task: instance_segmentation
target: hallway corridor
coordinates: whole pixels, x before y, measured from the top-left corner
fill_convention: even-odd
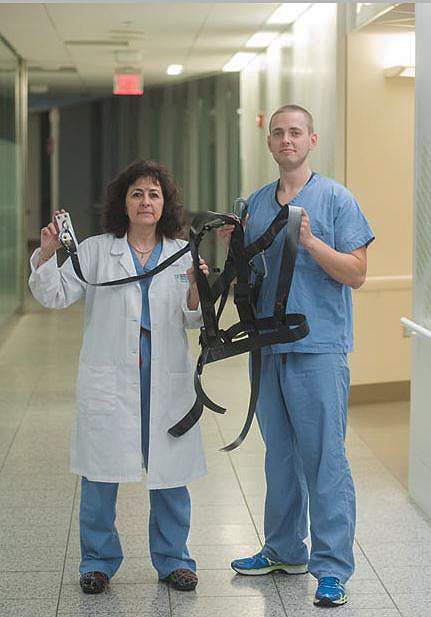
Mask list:
[[[202,422],[209,472],[207,476],[191,485],[192,503],[191,553],[198,563],[199,584],[195,593],[176,592],[159,583],[150,562],[147,545],[147,502],[145,482],[120,486],[117,521],[126,558],[108,593],[89,597],[81,593],[78,581],[79,543],[77,517],[79,502],[79,482],[68,472],[70,427],[74,409],[74,387],[81,333],[82,305],[75,305],[63,312],[47,311],[28,300],[29,310],[19,321],[0,350],[0,616],[7,617],[305,617],[325,612],[312,606],[315,583],[311,576],[289,576],[279,573],[262,577],[240,577],[229,568],[230,559],[255,553],[262,540],[264,492],[263,447],[255,425],[244,445],[228,456],[217,449],[237,435],[247,407],[248,391],[246,356],[209,366],[203,379],[209,394],[229,408],[225,418],[206,411]],[[431,615],[431,524],[412,505],[404,487],[350,426],[347,444],[358,495],[358,521],[356,545],[357,572],[348,586],[349,603],[336,611],[341,617],[426,617]],[[387,424],[381,439],[392,441],[391,427]],[[196,346],[196,334],[192,333],[192,346]]]

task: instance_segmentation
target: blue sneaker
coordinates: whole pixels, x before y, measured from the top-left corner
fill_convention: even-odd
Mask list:
[[[332,577],[323,577],[318,580],[318,585],[314,600],[314,604],[318,606],[329,607],[338,606],[346,603],[348,599],[343,585],[338,578]]]
[[[247,575],[263,575],[278,570],[286,572],[288,574],[303,574],[307,573],[308,569],[306,564],[290,564],[273,561],[262,554],[259,553],[253,556],[232,561],[231,566],[233,570],[240,574]]]

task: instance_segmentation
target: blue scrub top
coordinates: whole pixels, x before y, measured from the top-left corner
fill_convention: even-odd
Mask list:
[[[129,247],[131,252],[137,275],[140,275],[156,267],[161,254],[162,244],[160,239],[155,246],[148,259],[144,267],[142,266],[133,247],[129,243]],[[151,330],[149,303],[148,292],[152,277],[140,280],[139,282],[141,287],[142,297],[141,322],[141,327],[148,330]]]
[[[300,341],[274,345],[262,349],[262,353],[281,352],[342,353],[353,351],[353,336],[351,287],[337,282],[327,274],[302,246],[298,244],[298,249],[286,313],[304,313],[310,326],[310,333]],[[330,179],[314,173],[310,180],[288,204],[305,208],[309,217],[312,233],[337,251],[348,253],[372,242],[374,235],[356,200],[346,188]],[[274,314],[274,304],[285,237],[284,228],[263,255],[256,256],[253,261],[257,271],[266,273],[259,296],[257,310],[259,317],[270,316]],[[245,245],[255,241],[266,229],[280,210],[276,195],[278,180],[253,193],[248,200],[248,219],[245,232]]]

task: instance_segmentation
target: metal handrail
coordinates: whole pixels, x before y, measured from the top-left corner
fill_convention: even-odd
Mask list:
[[[429,330],[404,317],[403,316],[400,320],[402,326],[411,334],[420,334],[420,335],[431,339],[431,330]]]

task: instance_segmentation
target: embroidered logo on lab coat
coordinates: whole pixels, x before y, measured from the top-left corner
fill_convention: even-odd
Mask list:
[[[177,273],[174,275],[177,282],[182,283],[188,283],[188,281],[187,274],[183,273]]]

